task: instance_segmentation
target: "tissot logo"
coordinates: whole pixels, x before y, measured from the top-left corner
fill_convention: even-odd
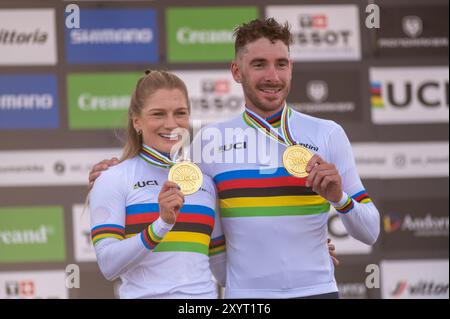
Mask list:
[[[275,18],[280,21],[287,21],[291,26],[291,30],[293,37],[293,44],[291,47],[291,56],[294,61],[343,60],[357,60],[361,58],[360,32],[359,28],[358,7],[355,5],[296,5],[288,6],[285,5],[281,6],[266,6],[266,16]]]
[[[136,183],[133,187],[134,190],[148,186],[157,186],[159,185],[157,181],[155,180],[151,180],[147,181],[140,181]]]
[[[17,297],[26,298],[33,297],[35,294],[35,285],[34,281],[30,280],[22,280],[18,281],[6,281],[5,284],[6,296],[9,297]]]
[[[301,44],[326,45],[339,45],[337,44],[348,46],[350,42],[349,39],[352,35],[350,30],[334,30],[328,29],[327,16],[323,14],[319,15],[309,16],[300,16],[299,23],[302,28],[306,28],[306,32],[301,32],[294,35],[294,42]]]
[[[190,95],[191,109],[193,118],[207,122],[216,122],[220,120],[225,120],[242,112],[244,104],[244,99],[242,95],[242,90],[238,84],[234,81],[229,71],[223,70],[213,70],[209,71],[178,71],[174,72],[186,83]]]
[[[327,28],[328,26],[328,19],[326,15],[324,14],[318,14],[316,15],[300,15],[299,18],[299,23],[300,27],[305,28],[311,28],[320,29]]]
[[[230,81],[227,79],[207,79],[203,81],[202,82],[201,86],[202,88],[202,92],[206,94],[226,94],[230,93]]]
[[[232,150],[233,149],[237,150],[240,149],[246,149],[247,147],[247,142],[239,142],[237,143],[231,144],[227,144],[219,147],[219,152],[223,152]]]
[[[396,283],[395,289],[391,292],[391,296],[395,298],[400,298],[409,292],[409,296],[426,296],[435,297],[448,295],[449,289],[449,282],[438,282],[427,280],[420,280],[420,281],[412,283],[405,281],[400,281]]]
[[[402,20],[402,27],[405,34],[412,38],[416,38],[421,35],[421,34],[423,30],[423,23],[421,18],[417,16],[404,16]]]

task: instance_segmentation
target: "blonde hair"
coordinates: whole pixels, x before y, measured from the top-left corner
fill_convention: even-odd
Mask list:
[[[184,94],[189,109],[190,111],[190,104],[187,89],[185,84],[179,77],[172,73],[166,71],[150,70],[146,70],[144,75],[137,82],[136,87],[132,95],[128,112],[128,123],[126,135],[126,141],[123,149],[123,153],[120,162],[138,155],[140,151],[142,143],[142,135],[138,134],[135,129],[133,123],[133,118],[140,115],[144,106],[146,100],[157,91],[161,89],[179,89]]]

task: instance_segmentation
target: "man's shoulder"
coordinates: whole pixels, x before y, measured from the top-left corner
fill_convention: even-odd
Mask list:
[[[243,119],[242,114],[240,114],[226,120],[213,123],[207,125],[202,128],[202,130],[214,129],[218,129],[221,130],[227,128],[233,127],[242,126],[243,122]]]
[[[316,117],[295,111],[294,111],[292,117],[293,115],[293,119],[292,122],[297,124],[301,126],[314,127],[323,132],[329,132],[343,128],[339,124],[332,120],[319,118],[320,117]]]
[[[103,171],[99,177],[99,179],[111,181],[112,180],[118,180],[122,178],[126,178],[130,173],[136,165],[139,158],[136,156],[137,157],[130,158],[123,161],[116,165],[112,166],[110,166],[107,170]]]

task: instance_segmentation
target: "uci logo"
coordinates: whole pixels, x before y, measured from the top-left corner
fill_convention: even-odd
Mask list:
[[[158,182],[155,180],[151,180],[149,181],[140,181],[135,184],[133,188],[134,190],[148,186],[158,186]]]
[[[410,106],[415,101],[426,107],[436,107],[446,105],[447,107],[449,98],[448,93],[448,89],[449,85],[448,80],[438,81],[433,81],[424,81],[420,83],[415,83],[408,81],[404,83],[390,82],[386,83],[387,91],[387,101],[394,107],[401,108]]]
[[[246,149],[247,147],[247,146],[246,142],[237,142],[239,143],[231,144],[227,144],[219,147],[219,152],[223,152],[228,151],[234,149],[236,150],[241,149]]]

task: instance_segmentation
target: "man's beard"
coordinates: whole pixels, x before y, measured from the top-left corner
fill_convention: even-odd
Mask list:
[[[274,111],[276,109],[281,106],[282,103],[284,103],[289,92],[289,88],[284,82],[281,86],[280,94],[282,94],[282,98],[280,100],[276,100],[269,102],[260,100],[257,96],[258,91],[260,86],[255,87],[254,89],[249,85],[247,81],[243,80],[242,84],[244,92],[248,92],[247,97],[256,108],[266,112]]]

